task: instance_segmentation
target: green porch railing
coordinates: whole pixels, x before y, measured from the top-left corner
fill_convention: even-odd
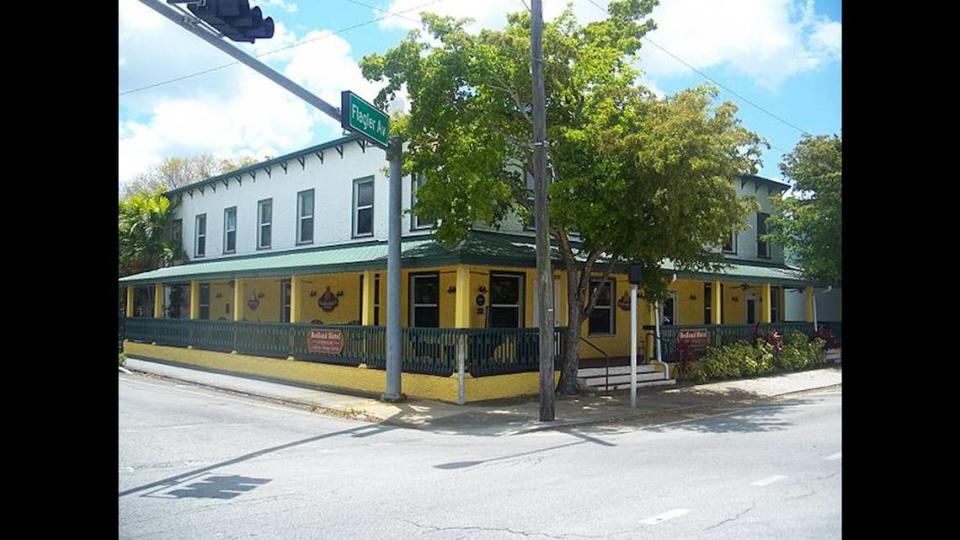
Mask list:
[[[301,360],[350,366],[366,365],[371,368],[385,369],[386,351],[386,328],[381,326],[321,325],[266,322],[125,318],[121,321],[125,339],[181,347],[191,346],[198,349],[280,358],[292,357]],[[466,369],[475,377],[539,370],[538,345],[538,329],[482,329],[402,328],[402,372],[450,376],[457,370],[458,344],[464,342]],[[310,332],[315,329],[339,331],[342,338],[341,352],[318,352],[309,346]],[[556,365],[563,352],[563,339],[567,328],[556,328]]]
[[[764,335],[774,330],[782,334],[793,331],[797,331],[809,336],[813,331],[813,324],[809,322],[781,322],[777,323],[764,323],[756,325],[747,324],[741,325],[675,325],[661,326],[660,331],[663,362],[680,362],[677,339],[681,330],[704,329],[708,331],[708,345],[713,346],[721,346],[739,342],[753,343],[755,332],[758,328]]]

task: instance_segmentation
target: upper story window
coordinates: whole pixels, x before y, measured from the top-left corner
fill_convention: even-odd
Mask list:
[[[237,207],[232,207],[224,210],[224,224],[223,228],[224,232],[223,254],[235,253],[236,249],[237,219]]]
[[[206,237],[206,214],[200,214],[196,216],[195,247],[195,257],[205,257]]]
[[[736,254],[737,252],[737,239],[738,233],[734,230],[732,230],[725,240],[723,246],[723,253]]]
[[[258,201],[258,222],[257,249],[267,249],[271,247],[272,237],[271,239],[272,227],[272,199]]]
[[[436,219],[421,219],[415,212],[411,211],[411,230],[431,229],[436,223]],[[411,182],[411,209],[415,206],[417,199],[417,193],[421,187],[425,184],[427,178],[423,175],[419,175]]]
[[[757,235],[757,251],[758,257],[766,258],[770,258],[770,248],[769,243],[761,240],[762,236],[767,234],[767,229],[766,222],[769,217],[769,214],[758,212],[757,215],[757,225],[756,229]]]
[[[591,296],[597,287],[601,287],[595,306],[589,318],[588,331],[589,335],[613,335],[615,332],[615,312],[613,302],[615,296],[614,285],[613,281],[609,280],[602,282],[599,280],[591,280],[589,289]]]
[[[297,199],[298,216],[297,225],[297,244],[308,244],[313,242],[314,236],[314,189],[298,192]]]
[[[369,236],[373,236],[374,196],[374,177],[368,177],[366,178],[354,180],[353,213],[353,237]]]

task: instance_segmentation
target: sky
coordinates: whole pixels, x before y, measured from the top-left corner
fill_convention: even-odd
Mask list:
[[[651,15],[658,27],[648,35],[639,56],[640,82],[663,97],[708,81],[721,87],[718,100],[736,103],[744,126],[766,139],[772,147],[764,151],[759,175],[780,180],[779,163],[803,135],[841,134],[841,3],[837,0],[661,0]],[[265,78],[135,0],[118,0],[119,138],[118,188],[167,157],[187,157],[204,153],[223,158],[278,156],[342,136],[339,124]],[[362,77],[357,63],[366,54],[386,52],[416,27],[419,11],[474,18],[469,30],[504,27],[507,13],[525,9],[523,0],[251,0],[277,24],[274,38],[237,46],[255,55],[278,71],[338,107],[340,91],[348,89],[371,101],[380,88]],[[582,23],[604,18],[607,0],[543,0],[545,20],[551,20],[569,3]]]

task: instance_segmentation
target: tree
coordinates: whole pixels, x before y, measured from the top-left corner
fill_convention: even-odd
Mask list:
[[[121,276],[138,273],[167,265],[180,256],[182,247],[173,242],[168,231],[168,226],[171,207],[169,200],[159,191],[153,194],[138,193],[119,202],[119,270]]]
[[[716,92],[704,86],[661,101],[635,82],[639,74],[633,67],[643,34],[655,28],[652,21],[641,22],[657,3],[653,0],[620,0],[609,3],[610,18],[580,27],[569,8],[543,30],[548,152],[550,232],[568,279],[569,323],[558,394],[576,394],[581,324],[591,315],[602,287],[591,285],[591,277],[608,277],[615,264],[630,260],[644,266],[643,296],[649,301],[663,298],[668,279],[659,264],[669,258],[680,269],[716,268],[722,257],[717,247],[733,227],[743,227],[749,204],[737,197],[731,181],[735,176],[756,172],[759,138],[740,126],[731,103],[709,109]],[[464,31],[467,20],[423,14],[423,25],[435,45],[428,44],[416,29],[385,55],[369,55],[360,62],[365,78],[387,82],[375,100],[381,108],[404,87],[412,103],[409,114],[392,122],[393,130],[410,143],[404,157],[404,173],[425,173],[428,180],[419,191],[414,212],[438,220],[436,238],[449,245],[465,238],[476,222],[498,225],[512,212],[528,222],[533,214],[527,178],[532,177],[530,14],[513,13],[503,31],[482,30],[477,36]]]
[[[152,194],[180,187],[257,163],[256,159],[251,156],[244,156],[237,158],[218,159],[208,154],[202,154],[191,157],[168,157],[158,164],[153,166],[148,170],[138,175],[129,183],[123,186],[120,198],[125,199],[139,193],[146,194]]]
[[[793,181],[793,194],[773,201],[778,214],[769,218],[770,232],[767,238],[781,244],[795,256],[807,277],[828,284],[839,284],[841,279],[842,259],[842,141],[839,136],[804,136],[791,153],[784,156],[780,165],[781,174]]]

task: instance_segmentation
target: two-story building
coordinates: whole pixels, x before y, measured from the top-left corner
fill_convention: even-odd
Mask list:
[[[127,349],[137,355],[372,392],[382,392],[384,326],[386,321],[387,183],[385,151],[348,136],[167,192],[174,206],[174,238],[181,243],[187,258],[181,264],[125,277]],[[513,218],[496,231],[479,225],[469,239],[449,250],[431,238],[432,223],[408,212],[424,179],[403,178],[401,323],[404,328],[404,393],[460,402],[537,392],[535,272],[535,234]],[[657,313],[667,339],[675,339],[677,329],[688,327],[727,328],[743,333],[757,324],[784,323],[786,290],[802,291],[806,300],[805,319],[809,322],[812,287],[784,263],[782,248],[759,240],[771,211],[770,197],[790,186],[754,175],[732,180],[738,193],[756,196],[761,210],[750,217],[750,229],[732,233],[723,249],[729,264],[722,273],[676,272],[669,299]],[[631,334],[627,276],[623,270],[591,285],[603,287],[594,314],[584,322],[580,350],[584,367],[628,358]],[[558,259],[554,266],[557,326],[567,326],[566,283]],[[654,357],[652,332],[639,327],[646,362]],[[640,301],[641,326],[654,323],[654,309]],[[450,384],[429,378],[460,378]],[[463,363],[468,374],[456,373]]]

